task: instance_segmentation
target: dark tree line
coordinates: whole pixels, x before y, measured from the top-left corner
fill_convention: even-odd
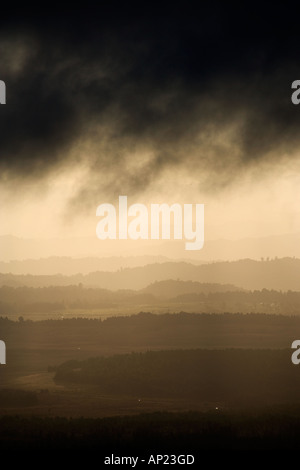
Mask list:
[[[143,353],[134,353],[87,359],[83,361],[71,360],[57,367],[55,381],[61,383],[91,384],[97,386],[101,392],[109,394],[120,394],[149,397],[153,396],[171,398],[194,399],[201,402],[218,402],[231,406],[238,404],[262,404],[296,402],[300,402],[300,376],[298,368],[291,363],[291,350],[244,350],[238,349],[216,350],[196,350],[158,351],[150,351]]]
[[[7,416],[0,418],[0,450],[74,450],[96,450],[99,467],[103,463],[104,457],[112,453],[116,455],[137,455],[144,459],[152,454],[194,454],[196,464],[203,461],[203,450],[243,450],[247,451],[252,450],[299,450],[300,417],[299,406],[287,408],[233,412],[214,411],[203,413],[196,412],[182,413],[156,413],[98,419],[78,418],[69,419],[60,417],[50,418]]]

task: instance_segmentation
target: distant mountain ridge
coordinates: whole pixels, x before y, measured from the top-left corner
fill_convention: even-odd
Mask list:
[[[238,313],[256,313],[290,315],[299,316],[300,308],[300,292],[290,291],[286,292],[266,289],[250,291],[244,290],[231,285],[201,283],[190,281],[168,280],[154,283],[144,289],[138,290],[123,289],[115,291],[106,289],[85,287],[81,284],[64,286],[32,287],[22,286],[16,287],[0,286],[0,317],[12,316],[16,319],[23,315],[31,319],[41,318],[49,316],[53,318],[61,318],[65,315],[74,317],[78,316],[118,316],[141,312],[175,312]]]
[[[237,292],[243,290],[231,284],[202,283],[194,281],[167,280],[154,282],[139,292],[146,294],[150,294],[156,297],[168,299],[169,298],[176,297],[181,295],[194,294],[204,294],[220,292]]]
[[[137,267],[157,263],[170,262],[171,260],[164,256],[142,256],[120,257],[116,256],[112,257],[95,257],[73,258],[65,256],[54,256],[46,258],[20,260],[0,261],[0,272],[21,275],[31,274],[32,275],[62,275],[69,276],[79,274],[88,274],[97,271],[107,271],[111,272],[119,269]]]
[[[0,285],[25,286],[37,287],[48,286],[62,286],[80,284],[89,287],[94,287],[113,290],[124,289],[139,290],[145,288],[156,281],[176,280],[187,281],[196,281],[201,283],[224,284],[230,284],[243,289],[262,289],[291,290],[296,291],[300,290],[300,259],[292,258],[283,258],[260,261],[247,259],[229,262],[217,262],[199,265],[183,262],[171,262],[150,264],[142,267],[127,268],[112,272],[104,271],[97,271],[87,274],[79,274],[70,276],[56,275],[45,275],[41,276],[25,275],[0,274]]]
[[[0,235],[0,261],[22,260],[55,257],[74,257],[78,258],[101,257],[164,257],[178,261],[183,259],[193,261],[223,261],[249,258],[258,260],[263,257],[273,258],[277,256],[281,258],[286,257],[300,257],[300,233],[289,233],[285,234],[253,238],[245,238],[234,240],[225,239],[205,240],[203,249],[191,252],[184,249],[184,240],[100,240],[95,237],[83,237],[64,239],[24,239],[9,235]],[[76,271],[63,273],[75,275]],[[163,261],[156,258],[155,262]],[[107,266],[103,269],[111,270]]]

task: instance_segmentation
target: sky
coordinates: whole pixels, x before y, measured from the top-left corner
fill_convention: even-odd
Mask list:
[[[300,232],[299,194],[300,172],[300,108],[291,103],[291,83],[300,77],[298,20],[288,7],[265,8],[255,2],[233,7],[217,2],[201,3],[201,10],[195,11],[188,5],[149,11],[96,7],[86,3],[84,8],[43,10],[26,8],[0,15],[0,79],[6,81],[7,104],[0,107],[0,235],[10,234],[26,238],[95,236],[97,206],[102,203],[117,204],[118,195],[127,195],[129,203],[203,203],[205,207],[205,239],[255,237]]]

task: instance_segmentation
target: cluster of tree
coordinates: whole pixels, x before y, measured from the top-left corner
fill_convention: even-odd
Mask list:
[[[242,350],[238,349],[220,350],[201,350],[154,351],[117,355],[106,357],[91,358],[83,361],[71,360],[57,367],[55,377],[56,382],[96,385],[103,393],[114,394],[121,394],[135,396],[191,399],[203,402],[219,402],[231,406],[238,403],[243,404],[261,404],[299,402],[300,378],[299,371],[291,362],[291,350]]]
[[[200,283],[189,281],[182,281],[168,280],[155,283],[139,291],[121,290],[114,292],[106,289],[92,288],[84,288],[82,284],[66,286],[53,286],[36,288],[23,286],[19,287],[4,286],[0,287],[0,315],[40,313],[62,312],[66,309],[85,309],[108,308],[127,305],[147,305],[154,308],[158,305],[165,305],[169,303],[172,307],[193,305],[204,311],[229,311],[298,314],[300,310],[300,291],[289,291],[285,292],[265,289],[250,291],[241,290],[231,285]]]
[[[194,456],[196,465],[203,461],[203,450],[286,450],[299,450],[300,418],[299,407],[282,408],[239,412],[216,410],[204,413],[198,412],[176,413],[155,413],[99,419],[77,418],[64,418],[5,416],[0,419],[0,450],[7,450],[62,450],[97,450],[97,460],[101,466],[104,462],[104,458],[112,454],[116,456],[138,456],[145,459],[154,454],[171,455],[190,454]]]
[[[95,354],[112,353],[122,350],[126,352],[151,349],[208,348],[227,348],[231,347],[246,348],[285,348],[290,347],[300,328],[300,316],[269,315],[263,314],[194,314],[186,313],[154,315],[150,313],[142,312],[136,315],[109,317],[104,320],[99,319],[77,318],[37,321],[25,320],[21,315],[19,321],[15,322],[5,317],[0,318],[0,329],[2,339],[6,342],[8,349],[25,347],[49,349],[50,352],[54,347],[62,351],[71,351],[80,348],[80,354],[86,354],[93,350]]]

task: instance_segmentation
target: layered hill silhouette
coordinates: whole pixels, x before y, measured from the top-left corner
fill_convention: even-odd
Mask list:
[[[202,296],[200,300],[212,301],[206,296],[209,294],[213,295],[218,293],[222,293],[226,294],[241,291],[233,285],[204,284],[188,281],[179,281],[169,280],[154,283],[144,289],[138,291],[126,289],[116,291],[112,291],[107,289],[83,287],[83,284],[64,286],[32,287],[24,286],[4,286],[0,287],[0,315],[6,315],[12,313],[33,313],[37,312],[44,313],[49,313],[57,311],[63,311],[66,309],[84,309],[107,308],[128,305],[147,305],[151,307],[168,300],[177,303],[181,300],[176,298],[181,295],[186,295],[188,303],[190,295],[193,302],[193,295]]]
[[[126,268],[115,271],[97,271],[86,274],[78,274],[70,276],[58,275],[24,275],[0,274],[0,285],[37,287],[54,286],[64,286],[80,284],[86,287],[99,288],[112,290],[127,289],[140,290],[157,281],[176,280],[215,284],[231,284],[239,288],[248,290],[261,289],[291,290],[296,291],[300,290],[300,259],[292,258],[283,258],[279,259],[267,259],[259,261],[247,259],[229,262],[219,262],[197,265],[185,262],[175,262],[157,263],[131,268]]]
[[[161,261],[166,257],[173,260],[189,259],[194,262],[200,261],[223,260],[236,260],[244,258],[259,259],[263,257],[300,257],[300,233],[290,233],[286,234],[254,238],[246,238],[235,240],[222,239],[206,240],[202,250],[191,252],[186,251],[184,247],[184,240],[109,240],[101,241],[95,237],[83,237],[60,239],[24,239],[9,235],[0,236],[0,262],[9,262],[13,260],[25,260],[30,258],[35,259],[53,257],[75,257],[88,258],[103,257],[147,257],[146,263]],[[120,259],[120,265],[116,259],[112,263],[117,268],[124,266],[124,260]],[[22,269],[21,265],[11,266],[11,271],[15,268],[18,273],[17,269]],[[74,273],[74,271],[68,271],[74,267],[69,265],[65,274]],[[0,272],[4,270],[6,266],[0,265]],[[76,272],[84,272],[80,267]]]
[[[26,318],[32,318],[31,315],[39,315],[43,319],[47,313],[54,319],[65,314],[75,316],[102,316],[127,315],[140,310],[159,313],[168,312],[195,312],[218,313],[224,312],[239,313],[261,313],[289,315],[299,315],[300,309],[300,291],[283,291],[263,289],[259,290],[244,290],[230,284],[201,283],[193,281],[167,280],[153,283],[141,290],[121,289],[115,291],[94,287],[85,287],[81,284],[61,286],[30,287],[26,286],[0,286],[0,316],[13,315],[16,319],[20,315],[26,314]]]
[[[205,294],[221,292],[237,292],[243,290],[231,284],[203,283],[192,281],[166,280],[164,281],[156,281],[140,291],[142,295],[143,294],[150,294],[158,298],[164,299],[168,299],[183,295],[198,294]]]
[[[85,274],[97,271],[116,271],[122,268],[130,268],[147,265],[148,264],[170,262],[171,260],[164,256],[134,256],[122,257],[118,256],[102,257],[88,257],[74,258],[66,256],[54,256],[45,258],[20,260],[16,259],[8,261],[0,261],[0,273],[10,273],[20,275],[28,274],[35,275],[53,275],[60,274],[68,276],[80,273]],[[199,261],[194,264],[202,263]]]

